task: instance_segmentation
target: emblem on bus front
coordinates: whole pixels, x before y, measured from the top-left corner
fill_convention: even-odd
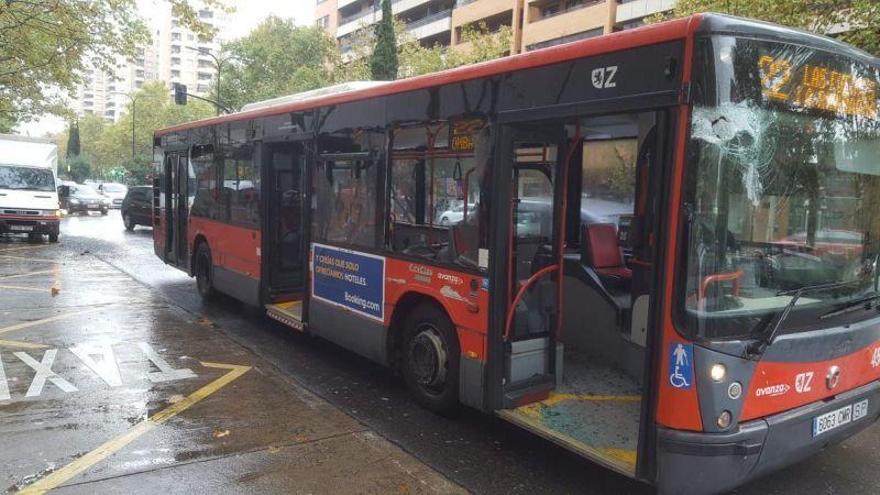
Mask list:
[[[829,390],[833,389],[838,385],[840,376],[840,368],[836,365],[830,367],[828,373],[826,377],[826,385]]]

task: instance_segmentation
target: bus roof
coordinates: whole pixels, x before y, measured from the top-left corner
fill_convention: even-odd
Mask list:
[[[822,36],[769,23],[719,14],[696,14],[691,16],[537,50],[484,62],[392,82],[354,82],[245,105],[241,112],[181,124],[156,131],[155,135],[160,136],[193,128],[276,115],[411,91],[569,61],[574,59],[684,38],[696,32],[741,33],[771,35],[787,40],[793,40],[828,50],[833,50],[851,57],[876,61],[873,57],[847,44]]]
[[[226,115],[186,123],[155,131],[158,136],[193,128],[228,122],[257,118],[394,94],[480,78],[518,70],[553,64],[592,55],[683,38],[697,26],[700,15],[689,17],[641,27],[626,31],[555,46],[480,63],[395,81],[359,89],[260,108],[242,111]]]

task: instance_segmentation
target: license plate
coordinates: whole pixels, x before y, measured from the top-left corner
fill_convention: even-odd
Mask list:
[[[848,405],[836,410],[821,415],[813,418],[813,437],[817,436],[832,430],[863,418],[868,415],[868,398],[856,403]]]
[[[33,231],[34,227],[31,225],[9,225],[10,230],[13,231],[17,231],[28,232]]]

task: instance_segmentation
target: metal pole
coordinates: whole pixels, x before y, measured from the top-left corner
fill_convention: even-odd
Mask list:
[[[222,105],[221,98],[221,81],[220,77],[221,73],[221,65],[216,57],[214,57],[217,68],[217,81],[216,85],[217,89],[217,96],[216,96],[218,104],[216,110],[216,115],[220,116],[220,105]]]
[[[136,98],[130,97],[132,101],[131,100],[132,108],[131,112],[132,122],[132,133],[131,142],[132,158],[132,162],[134,162],[136,150],[135,149],[136,140],[135,139],[135,129],[136,107]]]

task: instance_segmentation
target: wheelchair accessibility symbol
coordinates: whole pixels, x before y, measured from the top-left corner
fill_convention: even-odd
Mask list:
[[[669,382],[673,387],[681,389],[690,389],[693,383],[693,348],[691,344],[673,343],[670,347],[670,368]]]

